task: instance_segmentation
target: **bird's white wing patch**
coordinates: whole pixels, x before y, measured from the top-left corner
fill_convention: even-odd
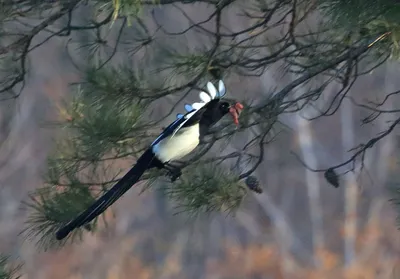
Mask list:
[[[223,97],[226,93],[226,89],[224,84],[222,80],[219,80],[218,87],[218,91],[216,88],[211,82],[207,82],[207,84],[206,84],[208,92],[201,91],[199,94],[200,100],[203,102],[196,102],[191,105],[186,103],[184,107],[187,112],[187,113],[182,116],[186,119],[173,131],[172,138],[180,128],[194,115],[197,111],[203,107],[209,102],[214,99]],[[181,117],[177,115],[177,119],[180,119]]]
[[[220,98],[224,96],[226,92],[226,89],[224,84],[222,80],[219,80],[218,89],[218,97]]]
[[[210,82],[207,83],[207,88],[210,95],[213,100],[217,95],[217,90],[214,85]]]
[[[205,92],[203,90],[199,95],[201,100],[206,103],[210,102],[211,100],[211,96]]]
[[[195,109],[197,111],[203,107],[206,103],[202,103],[196,102],[198,103],[193,103],[192,105],[193,109]]]

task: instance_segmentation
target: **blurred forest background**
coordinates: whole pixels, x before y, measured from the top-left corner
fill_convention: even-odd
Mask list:
[[[264,32],[262,40],[279,41],[290,23],[290,7],[284,21],[279,23],[281,12],[262,24],[270,10],[261,10],[261,3],[272,9],[277,1],[164,1],[172,4],[144,5],[138,11],[144,22],[131,17],[126,21],[123,8],[101,31],[91,30],[51,35],[68,24],[84,26],[93,16],[93,11],[121,1],[99,1],[94,7],[86,6],[86,1],[33,1],[17,1],[36,8],[31,12],[27,8],[25,20],[4,23],[0,40],[3,50],[14,38],[10,30],[28,31],[65,5],[80,2],[75,9],[72,24],[67,15],[33,36],[30,47],[47,40],[29,53],[29,70],[24,77],[24,85],[18,97],[13,96],[18,87],[0,103],[0,252],[11,256],[11,262],[23,263],[20,273],[23,279],[97,279],[204,278],[215,279],[308,278],[385,279],[400,278],[400,235],[398,229],[396,209],[389,200],[395,196],[390,190],[400,182],[398,173],[399,131],[395,128],[355,162],[355,170],[340,177],[340,188],[335,188],[325,180],[323,173],[308,170],[298,157],[313,169],[325,169],[343,163],[355,153],[352,149],[385,131],[398,117],[399,99],[395,93],[400,87],[400,68],[396,56],[379,58],[389,53],[384,44],[372,60],[379,64],[376,68],[344,85],[346,76],[341,69],[354,66],[351,56],[334,65],[332,72],[292,91],[289,99],[307,95],[314,88],[318,98],[303,97],[308,103],[300,111],[280,112],[264,151],[263,160],[253,174],[259,179],[263,194],[248,192],[238,210],[232,215],[219,212],[189,220],[185,213],[176,215],[172,203],[163,192],[154,188],[141,193],[142,187],[134,187],[104,214],[107,224],[100,220],[95,233],[84,233],[82,242],[70,243],[59,249],[40,250],[33,239],[26,240],[20,235],[31,212],[21,209],[21,201],[26,201],[29,194],[43,186],[43,174],[48,169],[47,159],[55,147],[55,140],[64,132],[48,123],[66,119],[62,106],[77,92],[69,86],[85,77],[83,69],[88,63],[100,58],[112,58],[107,65],[112,67],[129,60],[143,62],[139,66],[149,78],[145,85],[156,89],[160,78],[157,72],[146,71],[143,66],[169,57],[167,46],[175,49],[170,55],[186,54],[212,48],[213,36],[202,29],[213,30],[214,18],[199,27],[186,30],[194,22],[201,22],[215,16],[213,4],[224,5],[222,33],[239,32],[258,23],[258,27],[241,34],[240,38],[225,36],[225,52],[218,55],[229,97],[257,104],[271,98],[302,75],[312,72],[314,68],[296,71],[292,67],[302,68],[298,53],[275,61],[270,57],[265,65],[253,66],[269,49],[239,51],[245,47],[237,43],[235,54],[227,52],[230,44]],[[345,53],[350,45],[356,50],[366,40],[377,38],[383,32],[360,38],[346,37],[342,29],[338,29],[333,44],[348,44],[335,53],[325,53],[317,47],[306,49],[309,60],[312,53],[333,61]],[[308,23],[296,29],[300,33],[321,25],[321,12],[316,10],[317,1],[280,1],[286,7],[299,5]],[[175,114],[167,114],[183,94],[181,89],[180,95],[168,95],[157,100],[152,118],[166,118],[158,128],[174,120]],[[220,143],[226,152],[239,151],[262,128],[255,126],[237,132],[234,137]],[[169,83],[186,84],[200,70],[192,65],[173,73],[162,73],[161,77],[170,77]],[[210,76],[205,75],[195,81],[196,86],[173,111],[182,113],[185,100],[194,100]],[[349,89],[338,108],[329,113],[321,113],[330,103],[335,103],[342,86]],[[158,38],[159,47],[143,44],[146,40],[145,29]],[[377,115],[367,107],[388,99],[379,109],[391,112]],[[126,170],[132,161],[116,160],[112,168]],[[369,68],[362,54],[354,60],[359,65],[359,72]],[[106,44],[95,44],[97,32],[106,38]],[[329,85],[316,89],[315,84],[331,77]],[[2,63],[2,70],[9,68],[13,62]],[[249,39],[253,46],[260,43],[257,38]],[[96,19],[106,20],[106,11]],[[337,172],[342,173],[352,167],[352,162],[344,169]],[[322,115],[311,121],[305,119],[317,116],[319,111]],[[120,45],[117,52],[113,49],[117,41]],[[174,36],[167,32],[184,32]],[[349,21],[356,17],[345,15]],[[236,57],[228,61],[228,54]],[[1,51],[2,59],[8,54]],[[124,1],[136,4],[141,1]],[[296,104],[290,103],[289,111]]]

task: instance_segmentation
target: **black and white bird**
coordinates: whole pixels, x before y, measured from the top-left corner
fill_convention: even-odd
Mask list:
[[[61,240],[68,236],[70,232],[79,227],[86,225],[102,213],[135,184],[140,178],[146,170],[156,167],[160,169],[163,168],[169,172],[172,181],[176,180],[181,174],[181,170],[177,167],[172,165],[171,162],[178,160],[192,152],[200,144],[200,139],[204,137],[211,126],[218,122],[225,115],[230,113],[235,124],[238,125],[238,118],[244,106],[240,102],[232,103],[221,100],[226,92],[225,84],[220,80],[218,84],[218,91],[211,82],[207,83],[207,92],[202,91],[199,96],[202,102],[185,105],[186,114],[178,114],[176,120],[163,130],[163,131],[137,161],[135,165],[109,190],[88,208],[77,217],[63,226],[56,233],[56,239]]]

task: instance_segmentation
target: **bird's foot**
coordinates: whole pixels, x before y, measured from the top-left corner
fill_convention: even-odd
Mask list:
[[[172,182],[176,181],[182,174],[181,169],[178,167],[170,165],[167,165],[166,169],[168,170],[168,174],[166,174],[170,177],[171,181]]]
[[[182,174],[181,170],[177,168],[178,169],[176,169],[169,171],[169,175],[171,180],[171,182],[173,182],[180,178],[180,177]]]

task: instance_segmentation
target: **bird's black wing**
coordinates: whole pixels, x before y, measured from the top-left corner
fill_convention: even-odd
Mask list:
[[[192,109],[194,110],[188,112],[182,117],[178,119],[166,128],[165,128],[163,132],[152,144],[152,146],[156,144],[165,138],[172,135],[172,136],[176,133],[182,128],[190,126],[199,122],[203,115],[206,110],[212,105],[214,105],[219,102],[219,99],[215,99],[209,102],[199,109]]]
[[[208,104],[206,104],[206,105],[198,110],[193,110],[188,112],[184,115],[181,117],[177,119],[164,129],[162,133],[155,139],[151,145],[151,146],[155,145],[165,138],[174,134],[179,131],[179,129],[189,126],[194,123],[199,121],[203,113],[204,113],[208,106]]]
[[[155,145],[165,138],[171,135],[178,129],[181,124],[185,122],[186,119],[184,118],[185,116],[182,117],[177,119],[163,130],[163,132],[152,142],[151,146]]]

